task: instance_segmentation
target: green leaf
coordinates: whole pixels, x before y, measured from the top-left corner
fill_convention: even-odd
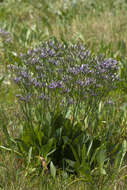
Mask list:
[[[103,143],[102,145],[94,150],[94,155],[93,153],[92,157],[90,161],[90,165],[94,162],[96,162],[96,160],[100,168],[102,168],[105,160],[106,158],[106,153],[105,146]]]
[[[50,169],[51,175],[55,180],[56,174],[56,169],[52,161],[50,163]]]
[[[97,161],[99,165],[99,167],[103,168],[104,163],[106,156],[105,149],[100,149],[102,150],[98,150],[97,157]]]
[[[32,156],[32,147],[30,147],[28,155],[28,164],[30,164]]]
[[[91,141],[88,148],[87,153],[87,157],[88,157],[92,148],[93,142],[93,140],[91,140]]]
[[[115,162],[115,167],[120,169],[122,165],[123,161],[127,151],[127,143],[125,139],[122,144],[121,150],[119,151],[116,157]]]
[[[5,77],[2,77],[0,80],[0,86],[4,80]]]
[[[44,157],[51,154],[55,151],[56,147],[56,142],[55,138],[51,138],[51,139],[48,140],[50,141],[46,142],[48,143],[42,146],[41,147],[42,153]]]
[[[106,175],[106,172],[104,168],[100,168],[100,172],[102,175]]]
[[[64,142],[64,144],[68,144],[70,141],[70,140],[67,136],[63,136],[62,138]]]
[[[9,135],[8,130],[6,126],[7,125],[2,125],[2,129],[6,137],[7,141],[11,148],[12,145],[12,142]]]
[[[26,33],[26,40],[28,40],[30,36],[31,32],[29,29],[28,29]]]
[[[69,159],[63,159],[67,162],[65,163],[68,163],[70,167],[74,168],[75,166],[75,164],[76,162]]]
[[[38,126],[34,128],[36,129],[34,130],[36,135],[36,137],[38,141],[40,146],[42,146],[42,140],[44,136],[44,134],[42,130],[40,130]]]
[[[78,165],[80,165],[80,160],[79,156],[73,146],[69,143],[69,147],[70,146],[73,153],[75,159]]]
[[[15,140],[17,145],[18,151],[23,154],[26,152],[28,152],[28,148],[24,142],[23,140],[16,138]]]
[[[82,164],[85,164],[86,162],[86,147],[84,143],[82,150]]]
[[[47,154],[47,157],[54,153],[56,150],[56,148],[52,150]]]
[[[33,125],[26,123],[25,123],[23,127],[23,129],[22,138],[21,138],[24,142],[26,145],[26,146],[30,148],[30,146],[34,145],[36,140],[36,136]]]
[[[123,160],[127,151],[127,141],[125,139],[122,144],[122,157],[120,163],[120,167],[121,167]]]
[[[79,167],[77,171],[80,175],[85,177],[90,181],[92,182],[92,177],[90,173],[90,168],[88,164],[86,163],[85,163]]]
[[[0,146],[1,149],[8,151],[14,152],[19,155],[22,156],[22,154],[17,151],[14,150],[10,148],[8,148],[4,146]]]

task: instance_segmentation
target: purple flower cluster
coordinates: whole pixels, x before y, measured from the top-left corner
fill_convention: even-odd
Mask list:
[[[31,96],[30,95],[24,96],[20,95],[22,94],[17,94],[16,97],[20,99],[22,101],[29,102],[31,98]]]
[[[5,30],[0,28],[0,35],[4,36],[5,37],[6,36],[7,38],[9,34],[10,33]]]
[[[0,29],[0,38],[1,36],[5,43],[11,42],[10,41],[13,39],[10,37],[10,33],[7,31],[1,28]]]
[[[55,40],[50,40],[43,43],[40,47],[29,50],[26,55],[20,54],[20,64],[16,63],[9,66],[10,70],[14,71],[14,82],[20,86],[21,96],[17,96],[21,99],[25,101],[31,102],[38,101],[44,102],[48,101],[48,104],[52,107],[60,105],[63,101],[65,106],[73,105],[73,102],[82,104],[83,105],[87,104],[87,98],[89,104],[91,101],[91,106],[95,106],[92,103],[93,99],[98,97],[103,98],[110,90],[114,89],[118,80],[118,71],[119,69],[117,61],[111,58],[106,59],[102,56],[93,56],[83,45],[78,43],[74,45],[66,44],[59,42]]]

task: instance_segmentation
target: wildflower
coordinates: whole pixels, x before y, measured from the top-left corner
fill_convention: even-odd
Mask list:
[[[26,55],[20,54],[21,59],[20,66],[16,63],[8,67],[10,71],[14,72],[14,82],[19,86],[21,93],[18,97],[21,101],[29,102],[34,103],[34,101],[42,102],[48,100],[48,108],[54,111],[54,106],[62,107],[64,103],[64,107],[69,104],[74,105],[71,107],[75,107],[77,103],[84,106],[83,110],[86,111],[85,109],[89,107],[94,107],[93,100],[100,100],[107,95],[107,92],[116,88],[116,85],[119,79],[118,68],[119,70],[117,61],[111,58],[108,59],[103,57],[102,55],[96,56],[92,56],[90,52],[81,44],[70,45],[66,45],[57,41],[50,40],[43,43],[40,47],[29,50]],[[37,105],[34,104],[35,110]]]

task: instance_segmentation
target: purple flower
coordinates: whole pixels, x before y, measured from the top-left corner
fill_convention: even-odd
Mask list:
[[[24,71],[21,71],[21,76],[25,77],[23,78],[28,78],[28,74]]]
[[[13,69],[11,70],[15,70],[19,71],[19,67],[16,65],[10,64],[9,66],[8,64],[8,69],[10,70]]]
[[[24,57],[23,53],[20,53],[20,58],[23,58]]]
[[[71,98],[68,99],[68,104],[73,104],[73,99]]]
[[[80,71],[83,71],[85,67],[85,64],[82,64],[80,68]]]
[[[55,43],[54,41],[49,41],[49,45],[52,47],[54,47]]]
[[[46,56],[46,55],[43,50],[40,55],[41,58],[45,58]]]
[[[36,70],[38,71],[43,69],[43,67],[41,66],[36,66]]]
[[[58,86],[57,82],[52,82],[49,86],[49,88],[53,89],[57,87]]]
[[[38,53],[39,51],[39,49],[38,48],[34,48],[33,52],[34,50],[34,53]]]
[[[73,67],[68,70],[68,71],[73,74],[75,75],[79,74],[80,71],[78,67]]]
[[[57,60],[51,59],[47,60],[50,62],[48,63],[51,63],[55,65],[59,65],[59,61]]]
[[[49,100],[49,97],[45,95],[44,95],[42,92],[40,96],[38,96],[39,101],[40,99]]]
[[[8,37],[5,41],[5,43],[8,43],[12,41],[12,40],[11,36],[9,39]]]
[[[19,94],[17,94],[16,97],[20,99],[20,100],[25,102],[29,102],[31,98],[31,95],[23,96]]]
[[[0,35],[2,35],[4,37],[8,37],[10,33],[9,32],[5,30],[0,28]]]
[[[29,50],[27,53],[28,56],[31,56],[32,54],[32,50]]]
[[[63,88],[63,81],[59,81],[61,82],[57,82],[57,84],[59,88]]]
[[[53,56],[55,56],[55,51],[54,50],[50,50],[48,53],[48,55],[52,57]]]
[[[22,79],[21,77],[16,77],[14,80],[14,82],[18,84]]]
[[[78,84],[81,86],[85,85],[84,84],[84,81],[82,80],[78,80],[77,83]]]
[[[63,93],[68,93],[72,91],[68,88],[63,88]]]
[[[41,88],[42,86],[40,82],[38,82],[40,81],[36,82],[35,81],[34,86],[37,87]]]
[[[32,58],[31,63],[32,64],[34,65],[35,64],[39,61],[38,60],[37,58]]]
[[[63,88],[63,82],[62,81],[58,82],[54,81],[55,82],[50,83],[49,88],[53,89],[59,87],[59,88]]]

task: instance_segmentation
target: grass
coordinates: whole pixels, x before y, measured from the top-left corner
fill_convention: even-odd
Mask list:
[[[99,115],[100,118],[99,123],[94,122],[89,124],[94,128],[97,124],[99,129],[91,132],[95,135],[98,133],[102,133],[102,137],[106,133],[106,129],[110,129],[111,133],[111,141],[117,141],[122,142],[127,137],[127,109],[126,105],[127,99],[126,81],[127,71],[126,67],[127,61],[127,21],[127,0],[102,0],[81,0],[77,1],[71,0],[66,1],[58,0],[49,2],[45,0],[3,0],[0,4],[0,28],[4,29],[9,32],[10,43],[6,43],[6,38],[0,37],[0,76],[4,76],[5,78],[1,85],[0,98],[0,145],[6,144],[6,139],[2,127],[6,125],[11,136],[18,136],[20,129],[20,125],[22,118],[21,112],[15,96],[16,91],[18,90],[10,80],[10,77],[7,70],[7,65],[11,63],[15,63],[18,59],[19,52],[27,52],[28,49],[36,46],[45,40],[53,36],[62,41],[69,41],[72,43],[79,41],[83,42],[90,50],[96,54],[102,53],[109,57],[113,57],[120,61],[123,66],[125,81],[119,86],[118,90],[110,95],[112,101],[116,103],[113,107],[104,110],[103,115],[103,120],[101,120],[102,115]],[[52,189],[59,190],[63,189],[67,190],[71,189],[76,190],[87,190],[91,189],[104,190],[127,190],[127,155],[121,168],[116,171],[112,167],[108,172],[108,176],[97,176],[92,185],[80,177],[68,175],[62,171],[59,171],[55,181],[49,174],[45,175],[41,171],[39,176],[37,174],[28,172],[24,166],[24,162],[19,161],[15,156],[13,152],[9,153],[0,149],[0,190],[27,190],[31,189],[36,190],[48,190]]]

